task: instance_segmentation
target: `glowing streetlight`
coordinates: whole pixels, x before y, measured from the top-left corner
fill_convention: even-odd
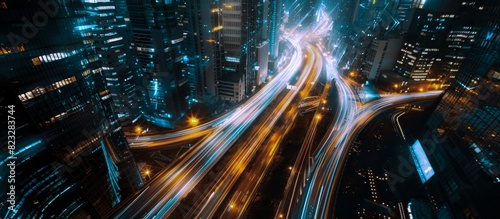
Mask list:
[[[150,179],[150,175],[151,173],[149,169],[146,169],[144,173],[147,177],[147,179]]]
[[[419,91],[422,92],[423,90],[423,88],[419,88]]]
[[[135,129],[135,131],[138,135],[139,134],[142,132],[142,128],[139,126],[138,125]]]
[[[199,121],[197,118],[193,117],[189,119],[189,123],[193,126],[194,126],[198,125]]]
[[[316,119],[319,119],[317,120],[321,119],[321,115],[319,113],[317,116],[316,114]]]

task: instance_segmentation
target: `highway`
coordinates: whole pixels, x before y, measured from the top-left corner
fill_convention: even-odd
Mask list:
[[[176,161],[169,170],[160,172],[148,185],[147,189],[130,202],[120,205],[117,209],[118,213],[113,217],[118,218],[162,218],[171,213],[181,200],[201,179],[215,164],[228,149],[241,135],[250,125],[253,121],[278,94],[284,89],[286,84],[298,70],[302,62],[302,51],[297,41],[289,40],[295,48],[289,63],[283,68],[277,76],[247,101],[239,107],[215,128],[211,135],[206,138],[195,147],[188,151],[184,159]]]
[[[218,218],[240,218],[244,217],[246,211],[252,202],[252,198],[255,194],[255,192],[266,175],[276,151],[276,148],[292,125],[277,126],[277,130],[269,140],[264,144],[259,143],[255,145],[257,149],[259,145],[262,150],[257,156],[254,162],[248,169],[245,179],[237,186],[228,202],[227,206],[221,206],[222,210],[222,215]],[[323,55],[322,51],[310,43],[302,43],[308,52],[306,55],[308,59],[307,64],[313,63],[314,68],[310,68],[306,67],[303,73],[308,74],[310,78],[306,81],[304,89],[300,93],[303,100],[312,88],[314,83],[316,83],[323,67]],[[210,198],[200,203],[205,203],[204,207],[196,217],[186,217],[189,218],[209,218],[213,217],[218,205],[211,205],[206,203],[215,202],[214,195],[215,190],[210,193]],[[299,110],[293,107],[286,115],[284,124],[293,124]],[[311,31],[316,31],[318,34],[328,29],[325,28],[330,22],[326,19],[311,28]],[[316,126],[321,119],[321,115],[318,110],[318,114],[314,118],[312,123]],[[219,188],[225,188],[230,191],[232,184],[227,183],[218,185]],[[327,84],[320,98],[326,99],[327,92],[330,85]],[[253,144],[258,141],[251,138],[248,144]],[[221,204],[224,199],[221,196],[217,204]],[[298,34],[303,40],[306,34]],[[264,126],[273,127],[270,123],[261,125]],[[322,100],[319,110],[326,102]],[[291,93],[292,97],[296,95],[297,91]],[[266,134],[266,132],[258,131],[258,133]],[[282,102],[289,99],[286,97]],[[210,214],[202,213],[204,212],[210,212]],[[278,107],[275,111],[280,110]],[[261,127],[265,129],[269,128]]]
[[[284,119],[284,125],[280,126],[270,139],[264,144],[260,145],[263,149],[258,155],[252,166],[249,167],[247,176],[251,177],[248,179],[242,180],[231,197],[227,206],[222,206],[223,209],[222,214],[219,218],[242,218],[249,205],[250,205],[255,192],[265,176],[277,151],[276,149],[286,133],[290,130],[291,126],[293,123],[298,113],[297,108],[292,108],[286,115]],[[311,63],[312,68],[307,68],[303,73],[309,76],[308,80],[304,80],[304,89],[300,92],[302,100],[311,90],[319,77],[323,65],[322,61],[321,54],[317,48],[305,43],[308,53],[308,63]],[[298,90],[296,90],[291,93],[291,100],[298,94]],[[280,113],[284,113],[285,108],[282,108]],[[208,217],[200,217],[203,218],[210,218]]]
[[[159,147],[169,144],[182,142],[192,139],[206,137],[179,159],[172,163],[171,168],[160,173],[133,199],[121,205],[111,214],[116,218],[165,218],[172,212],[183,198],[189,193],[254,121],[285,87],[286,84],[302,65],[303,57],[306,57],[305,72],[320,71],[323,64],[326,69],[328,80],[333,82],[337,90],[336,115],[317,149],[313,151],[312,141],[316,131],[315,127],[322,116],[317,113],[317,120],[312,122],[307,132],[303,147],[292,169],[292,174],[287,185],[285,195],[286,199],[281,202],[275,217],[280,218],[328,218],[332,216],[336,192],[349,147],[363,127],[378,114],[385,110],[398,105],[437,97],[441,92],[431,92],[389,96],[364,104],[359,103],[359,99],[351,87],[336,70],[336,62],[322,46],[298,41],[313,36],[304,32],[300,34],[293,34],[293,39],[287,38],[295,49],[289,62],[283,67],[278,75],[252,97],[236,109],[216,119],[199,126],[169,134],[162,134],[129,138],[132,147],[140,148]],[[235,154],[212,186],[206,190],[195,206],[188,214],[187,218],[212,218],[235,183],[242,174],[263,142],[266,147],[257,159],[249,174],[249,179],[238,185],[227,206],[220,206],[224,208],[222,218],[242,218],[255,191],[265,175],[277,146],[289,127],[279,127],[279,131],[266,141],[276,121],[285,111],[297,93],[290,91],[271,112],[255,132],[249,134],[249,140]],[[325,23],[307,31],[313,33],[321,28],[326,28]],[[304,75],[299,78],[299,87],[306,82]],[[285,118],[292,121],[295,116],[291,115]],[[305,56],[301,51],[306,48]],[[306,93],[300,93],[303,98]]]
[[[285,198],[280,202],[274,218],[333,218],[332,206],[333,208],[338,185],[342,172],[342,168],[350,146],[363,127],[377,115],[383,111],[401,104],[435,98],[440,95],[440,92],[415,93],[409,94],[389,95],[375,101],[363,104],[348,81],[336,71],[337,66],[336,61],[342,57],[334,58],[330,56],[333,52],[327,50],[320,44],[314,44],[325,54],[327,75],[334,81],[338,96],[336,105],[335,119],[331,122],[327,132],[314,152],[310,152],[309,136],[304,142],[303,147],[293,167],[293,171],[285,189]],[[313,132],[314,124],[307,132]],[[334,51],[337,55],[344,52]],[[309,36],[314,36],[313,31]]]
[[[229,111],[217,117],[196,126],[172,132],[151,134],[147,133],[143,134],[127,134],[127,140],[132,150],[151,149],[161,149],[174,147],[178,147],[179,143],[191,141],[195,140],[210,134],[219,126],[223,123],[235,112],[240,108],[229,110]],[[277,69],[280,73],[288,68],[290,60],[290,51],[286,50],[279,60]],[[291,46],[290,50],[293,50],[293,46]]]
[[[338,99],[336,103],[331,105],[336,105],[335,120],[331,122],[326,134],[319,145],[324,145],[316,149],[320,151],[315,153],[312,150],[312,136],[306,139],[294,165],[292,174],[288,181],[287,186],[285,189],[285,198],[280,204],[276,213],[275,218],[294,218],[298,217],[297,211],[300,210],[300,200],[304,192],[305,187],[308,183],[310,174],[314,171],[311,160],[314,158],[314,155],[320,153],[326,149],[325,144],[332,138],[336,138],[339,133],[337,131],[348,119],[352,118],[357,107],[355,95],[351,88],[338,74],[333,68],[334,62],[331,57],[326,57],[325,67],[328,81],[334,81],[335,84],[330,85],[336,87]],[[307,132],[312,132],[311,128]],[[333,101],[331,98],[329,101]]]
[[[310,180],[304,189],[305,192],[301,199],[300,212],[296,215],[302,218],[329,218],[333,215],[332,211],[337,189],[341,176],[344,163],[348,153],[349,147],[362,129],[367,124],[376,116],[386,110],[399,105],[417,101],[433,99],[439,96],[442,92],[427,92],[423,93],[418,93],[388,96],[363,105],[356,113],[355,116],[346,121],[338,130],[337,134],[333,133],[330,136],[322,146],[323,150],[317,156],[315,161],[316,165],[315,171],[310,176]]]

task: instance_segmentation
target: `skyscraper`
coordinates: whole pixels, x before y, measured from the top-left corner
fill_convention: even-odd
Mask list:
[[[248,42],[247,25],[248,8],[247,0],[223,0],[219,7],[219,9],[222,14],[221,21],[222,19],[222,25],[214,28],[214,32],[222,28],[222,32],[220,36],[220,41],[223,45],[224,57],[222,78],[229,74],[234,75],[238,78],[242,75],[243,77],[243,84],[251,83],[249,81],[250,76],[247,71]],[[246,85],[244,87],[245,92],[249,89]],[[223,95],[219,91],[219,96]],[[228,77],[233,78],[233,75]]]
[[[480,10],[474,20],[474,25],[480,28],[477,39],[471,49],[471,53],[463,62],[455,80],[444,95],[427,123],[428,131],[420,138],[435,173],[424,185],[424,189],[428,194],[417,198],[428,203],[434,214],[442,218],[494,218],[497,214],[498,201],[500,196],[500,151],[498,145],[500,145],[500,53],[500,18],[498,2],[494,0],[474,1],[473,6]]]
[[[471,47],[477,39],[478,30],[482,28],[478,25],[470,18],[482,13],[482,9],[474,5],[476,3],[470,4],[464,1],[458,7],[455,14],[455,17],[445,40],[442,44],[439,52],[437,55],[436,60],[430,70],[430,77],[439,79],[434,84],[435,88],[445,88],[449,86],[451,82],[455,79],[456,75],[460,68],[462,63],[467,57]]]
[[[215,59],[221,59],[216,55],[220,51],[218,43],[220,39],[219,35],[220,31],[217,27],[223,25],[216,23],[221,19],[218,19],[219,10],[211,1],[193,0],[189,0],[179,5],[178,10],[182,25],[184,38],[184,52],[188,57],[187,68],[191,95],[195,101],[209,104],[214,103],[217,99],[217,81],[221,76],[221,61]]]
[[[183,116],[188,108],[189,95],[188,74],[186,67],[189,58],[182,53],[183,32],[179,26],[175,9],[178,2],[163,1],[127,0],[126,3],[129,11],[130,21],[133,37],[133,47],[137,62],[138,85],[143,91],[144,107],[143,112],[147,121],[161,127],[173,128],[175,122]]]
[[[0,154],[0,162],[3,167],[15,157],[15,190],[16,204],[12,211],[5,206],[1,208],[0,215],[5,218],[71,218],[100,217],[142,185],[142,180],[112,106],[111,93],[107,86],[102,65],[95,50],[93,32],[96,22],[88,15],[82,2],[62,5],[57,1],[19,1],[0,1],[0,15],[2,24],[0,28],[0,66],[9,66],[0,69],[0,96],[2,121],[6,124],[7,114],[15,117],[16,145],[11,154],[5,153]],[[11,187],[3,186],[9,169],[0,168],[2,184],[0,191],[5,195]],[[15,111],[10,113],[4,109],[9,105],[15,105]],[[10,150],[7,144],[3,144],[2,151]],[[2,135],[2,142],[7,142],[7,136]]]
[[[248,27],[247,31],[244,31],[244,34],[248,34],[248,41],[247,46],[249,50],[249,54],[247,56],[247,73],[250,77],[247,77],[247,87],[253,87],[261,84],[267,80],[268,65],[269,57],[269,43],[268,39],[269,31],[269,15],[268,11],[269,5],[269,1],[260,1],[248,0],[247,4],[250,5],[247,16],[247,23]]]
[[[282,19],[283,13],[283,5],[282,0],[272,0],[268,3],[270,4],[269,9],[270,7],[269,16],[270,14],[269,29],[269,48],[270,58],[275,59],[277,58],[279,50],[279,42],[281,34]]]
[[[126,7],[119,8],[118,1],[85,1],[84,5],[89,16],[91,16],[94,23],[92,27],[93,41],[97,53],[102,64],[102,71],[105,77],[106,84],[110,91],[112,104],[120,122],[125,125],[137,120],[140,115],[139,106],[139,99],[136,95],[136,78],[132,69],[128,61],[130,60],[129,41],[130,36],[127,35],[124,14],[126,14]]]
[[[368,80],[376,81],[380,75],[381,72],[391,70],[394,65],[396,61],[397,56],[401,47],[402,37],[395,35],[397,36],[392,36],[377,38],[373,39],[367,52],[365,59],[365,66],[360,70],[363,74],[367,75]]]
[[[395,71],[401,75],[412,79],[416,81],[433,81],[438,80],[434,77],[429,77],[430,71],[431,68],[451,27],[455,14],[434,12],[422,9],[415,9],[409,29],[405,37],[403,45],[397,59],[395,67]]]

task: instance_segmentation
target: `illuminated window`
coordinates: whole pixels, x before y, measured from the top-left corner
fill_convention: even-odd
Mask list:
[[[39,58],[40,57],[36,57],[32,59],[32,61],[33,65],[37,66],[38,65],[42,64],[42,63]]]
[[[27,101],[28,100],[41,95],[47,92],[49,92],[55,89],[57,89],[69,84],[70,84],[76,81],[76,77],[74,76],[69,78],[61,80],[51,84],[51,85],[44,87],[39,87],[27,92],[23,94],[18,95],[19,99],[23,102]]]

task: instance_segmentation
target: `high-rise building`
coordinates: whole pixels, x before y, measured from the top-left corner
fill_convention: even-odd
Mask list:
[[[402,36],[389,36],[387,37],[379,38],[375,38],[371,43],[366,55],[365,60],[365,65],[361,72],[367,76],[368,80],[376,81],[380,75],[381,71],[387,71],[392,69],[396,61],[396,58],[400,50],[402,42]]]
[[[248,19],[249,9],[248,0],[223,0],[220,9],[222,12],[222,29],[221,40],[223,47],[224,54],[223,71],[222,78],[228,77],[233,78],[232,76],[224,76],[229,74],[238,75],[234,77],[244,76],[243,81],[245,93],[248,91],[252,82],[252,78],[248,69],[247,68],[249,52],[248,43]],[[219,90],[219,96],[222,97],[222,94]]]
[[[96,51],[102,64],[102,72],[105,76],[106,84],[110,92],[113,108],[117,115],[120,122],[125,125],[137,120],[140,115],[139,106],[139,99],[136,95],[136,80],[133,70],[130,65],[130,52],[128,39],[131,37],[127,35],[124,15],[126,15],[126,8],[118,4],[119,1],[110,0],[112,1],[85,1],[84,6],[89,16],[91,16],[94,23],[92,26],[93,39]]]
[[[262,1],[248,0],[247,4],[250,5],[247,16],[248,31],[243,32],[247,34],[249,53],[247,56],[247,73],[250,77],[247,77],[247,88],[251,87],[253,92],[253,87],[264,83],[267,79],[269,55],[269,43],[268,39],[269,29],[269,15],[268,10],[269,6],[268,1]]]
[[[128,9],[133,37],[133,48],[137,61],[137,71],[139,83],[137,86],[145,92],[143,92],[144,108],[142,110],[147,121],[161,127],[173,128],[175,122],[183,116],[187,110],[190,98],[189,93],[188,74],[186,66],[190,58],[182,53],[183,32],[179,26],[176,12],[175,10],[179,2],[165,1],[126,0]]]
[[[429,77],[430,70],[442,46],[442,43],[446,38],[451,27],[455,14],[434,12],[422,9],[415,9],[410,27],[405,37],[403,45],[397,59],[395,66],[395,71],[405,77],[411,78],[416,81],[434,81],[438,79],[434,77]]]
[[[413,10],[411,9],[415,7],[414,6],[413,4],[414,0],[400,0],[397,5],[395,10],[394,17],[404,30],[408,29],[409,21],[411,17]]]
[[[182,26],[184,38],[183,45],[184,52],[188,57],[187,69],[188,73],[189,84],[192,100],[188,103],[192,104],[199,102],[208,104],[213,103],[217,100],[217,82],[221,76],[221,62],[217,56],[218,49],[219,35],[220,31],[218,27],[223,25],[216,23],[220,21],[218,18],[219,10],[212,1],[190,0],[178,5],[177,9],[179,17],[179,26]]]
[[[462,63],[467,56],[472,44],[476,39],[478,28],[474,26],[457,24],[452,27],[441,47],[436,59],[429,72],[429,77],[437,79],[434,83],[435,88],[438,89],[447,88],[451,84],[460,68]],[[467,20],[471,20],[467,18],[461,17]],[[453,24],[459,23],[457,21]]]
[[[474,18],[474,26],[479,27],[478,35],[468,55],[462,64],[455,80],[443,96],[427,123],[428,131],[420,138],[434,173],[424,184],[423,188],[427,193],[415,198],[425,201],[434,214],[440,218],[494,218],[498,213],[498,202],[500,195],[500,144],[500,52],[500,18],[498,1],[492,0],[474,1],[474,7],[480,9]]]
[[[458,6],[457,12],[455,14],[455,18],[448,34],[442,45],[434,63],[430,71],[430,77],[439,79],[434,84],[435,88],[447,88],[455,78],[456,75],[459,70],[462,63],[466,58],[477,37],[478,31],[481,27],[476,25],[471,17],[481,13],[483,10],[475,6],[476,1],[469,1],[471,2],[462,1],[462,4]]]
[[[268,7],[270,8],[269,15],[270,19],[269,24],[269,48],[270,58],[275,59],[278,57],[279,49],[279,42],[281,35],[281,31],[283,11],[283,5],[282,0],[273,0],[269,2],[270,6]]]
[[[9,163],[15,162],[15,182],[9,182],[6,177],[11,173],[8,168],[0,168],[2,184],[0,192],[6,195],[14,186],[15,194],[15,207],[9,210],[10,203],[3,201],[0,214],[4,218],[74,218],[101,217],[143,184],[141,177],[113,109],[112,95],[106,84],[106,77],[97,53],[93,33],[96,22],[88,15],[82,2],[76,2],[64,5],[57,1],[50,1],[1,0],[0,5],[0,66],[0,104],[3,108],[0,112],[3,123],[15,126],[8,128],[15,131],[15,148],[9,147],[8,140],[13,140],[5,135],[1,135],[3,152],[10,151],[0,155],[0,164],[4,167]],[[15,125],[6,121],[13,121],[8,115],[15,117]],[[9,105],[14,105],[11,112],[7,111]]]

